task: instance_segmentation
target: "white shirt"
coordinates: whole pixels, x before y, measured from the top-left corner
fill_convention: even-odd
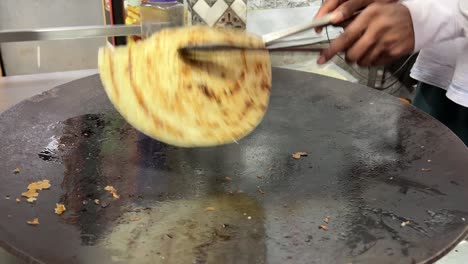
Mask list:
[[[401,2],[409,9],[411,14],[415,36],[415,50],[418,51],[433,44],[442,42],[446,40],[451,40],[456,38],[467,37],[468,31],[468,0],[409,0]]]
[[[408,7],[411,14],[415,36],[415,51],[421,50],[420,54],[411,72],[411,76],[417,80],[443,88],[447,90],[447,97],[456,103],[468,108],[468,0],[409,0],[402,3]]]
[[[456,41],[446,41],[421,50],[412,69],[410,75],[412,78],[425,83],[439,87],[447,90],[451,84],[455,69],[458,51],[459,49]]]

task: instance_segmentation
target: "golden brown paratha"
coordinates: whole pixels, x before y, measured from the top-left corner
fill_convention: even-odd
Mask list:
[[[264,46],[262,38],[235,31],[205,27],[188,27],[184,28],[162,30],[147,40],[124,47],[111,47],[101,48],[99,55],[99,71],[103,85],[111,101],[127,121],[137,129],[149,136],[168,144],[185,147],[212,146],[235,142],[248,134],[260,123],[268,106],[271,84],[271,69],[268,51],[233,51],[217,52],[209,55],[209,61],[195,62],[183,59],[177,50],[181,47],[197,44],[233,44],[259,48]]]

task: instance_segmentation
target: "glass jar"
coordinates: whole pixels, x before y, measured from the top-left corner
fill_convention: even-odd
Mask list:
[[[140,15],[142,30],[142,37],[147,38],[156,32],[164,28],[171,27],[175,27],[184,26],[184,4],[179,2],[176,0],[148,0],[146,1],[142,1],[140,8]]]
[[[140,9],[141,1],[139,0],[135,0],[129,1],[131,0],[123,2],[125,3],[125,24],[128,25],[141,25],[140,13]],[[134,35],[132,36],[127,36],[127,44],[133,43],[138,41],[142,39],[140,35],[136,36]]]

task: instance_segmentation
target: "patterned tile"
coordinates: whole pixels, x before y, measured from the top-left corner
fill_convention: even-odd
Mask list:
[[[206,22],[199,16],[195,13],[192,13],[191,15],[191,19],[192,25],[206,25]]]
[[[193,7],[198,1],[202,1],[200,0],[184,0],[188,5],[189,7]],[[218,0],[202,0],[205,1],[209,6],[213,6],[217,1]],[[235,0],[224,0],[224,2],[230,6]],[[252,0],[242,0],[242,2],[244,2],[245,4],[249,3],[247,2]]]
[[[217,21],[216,26],[219,27],[227,27],[239,29],[243,30],[247,27],[246,26],[245,22],[230,8],[228,8],[221,18]]]
[[[216,0],[205,0],[207,4],[211,7],[212,6],[218,1]]]
[[[247,0],[186,0],[189,22],[193,25],[202,24],[206,24],[210,26],[223,26],[244,29],[246,28],[247,6]]]
[[[192,7],[196,4],[198,0],[188,0],[188,4],[191,8]]]
[[[230,7],[241,20],[245,23],[246,23],[247,10],[247,6],[245,2],[242,0],[235,0],[231,5]]]
[[[199,0],[193,7],[193,12],[197,14],[210,26],[214,26],[215,24],[228,8],[229,6],[222,0],[218,0],[211,6],[208,5],[205,0]]]
[[[224,0],[229,6],[235,1],[233,0]]]

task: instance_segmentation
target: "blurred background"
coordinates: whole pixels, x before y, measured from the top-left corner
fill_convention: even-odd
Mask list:
[[[11,30],[56,27],[101,25],[106,24],[137,24],[141,23],[139,6],[146,1],[136,0],[90,0],[70,1],[48,0],[1,0],[0,5],[0,30]],[[296,24],[313,17],[321,4],[320,0],[179,0],[185,7],[185,24],[203,24],[219,27],[231,27],[259,34],[266,33]],[[106,38],[64,40],[56,41],[40,41],[5,43],[0,43],[0,59],[3,76],[10,76],[94,69],[98,66],[96,58],[98,48],[106,43]],[[274,53],[272,57],[274,66],[312,72],[362,84],[404,98],[411,99],[414,91],[414,83],[409,77],[409,71],[416,56],[409,59],[405,58],[390,65],[370,69],[347,65],[342,59],[337,57],[327,65],[320,67],[315,63],[317,53]],[[329,27],[329,31],[319,36],[312,31],[284,40],[285,45],[309,44],[327,42],[339,35],[340,29]],[[137,36],[123,39],[111,39],[112,44],[123,44],[127,41],[139,40]]]

